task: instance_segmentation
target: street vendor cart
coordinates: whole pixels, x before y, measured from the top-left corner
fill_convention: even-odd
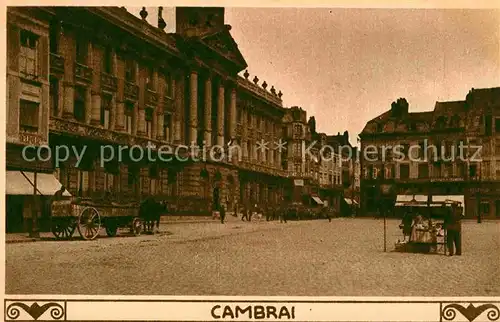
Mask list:
[[[446,230],[444,226],[445,217],[451,212],[452,205],[456,205],[463,210],[463,203],[456,198],[448,198],[441,196],[424,197],[414,196],[409,200],[401,200],[396,202],[396,211],[403,219],[399,227],[403,233],[403,240],[399,239],[395,245],[395,250],[402,252],[412,252],[429,253],[446,254],[447,248],[446,246],[447,242]],[[410,223],[411,227],[407,227]]]

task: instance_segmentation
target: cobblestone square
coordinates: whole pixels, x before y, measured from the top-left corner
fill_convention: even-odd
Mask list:
[[[78,241],[37,242],[6,245],[6,294],[87,294],[188,295],[269,295],[326,296],[500,296],[500,221],[491,221],[480,224],[470,221],[463,222],[463,255],[451,257],[441,255],[401,253],[391,252],[400,234],[397,220],[387,220],[387,252],[383,253],[383,220],[339,218],[330,223],[324,220],[280,223],[276,222],[244,222],[232,221],[224,225],[215,222],[209,223],[165,225],[161,227],[162,233],[153,236],[102,238],[90,242]]]

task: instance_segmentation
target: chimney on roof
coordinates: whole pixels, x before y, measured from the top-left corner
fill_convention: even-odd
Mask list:
[[[391,103],[391,116],[397,118],[406,117],[409,111],[409,105],[406,99],[404,98],[398,98],[397,101]]]

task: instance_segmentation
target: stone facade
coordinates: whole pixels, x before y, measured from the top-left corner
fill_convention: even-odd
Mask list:
[[[466,216],[475,217],[479,211],[483,217],[500,218],[500,87],[487,89],[472,89],[463,101],[443,102],[436,102],[434,110],[429,112],[410,113],[406,99],[399,99],[392,104],[391,110],[368,122],[361,135],[361,150],[366,154],[371,145],[376,152],[376,160],[370,160],[365,157],[361,158],[362,176],[361,184],[362,206],[366,213],[377,212],[380,201],[385,199],[389,203],[393,203],[396,194],[464,195]],[[405,159],[395,160],[387,147],[401,146]],[[381,193],[381,185],[391,186],[391,193]],[[381,147],[386,147],[385,155]]]
[[[143,8],[140,19],[119,7],[38,7],[34,8],[8,8],[8,143],[49,144],[53,153],[60,146],[69,146],[70,155],[58,165],[51,163],[48,167],[74,197],[97,201],[106,198],[118,203],[138,202],[151,195],[169,201],[171,212],[179,214],[209,214],[217,202],[234,211],[238,205],[275,205],[292,195],[292,180],[298,178],[313,180],[316,191],[321,187],[324,195],[341,182],[341,172],[334,164],[318,166],[296,154],[293,146],[312,139],[305,111],[283,107],[281,91],[245,71],[247,64],[230,33],[231,26],[224,25],[224,8],[176,8],[177,33],[165,33],[163,22],[155,27],[144,21],[148,14]],[[39,104],[36,131],[23,131],[19,121],[20,100],[27,94]],[[36,63],[36,79],[25,73],[15,58],[27,51],[21,48],[27,31],[33,33],[35,57]],[[288,150],[279,151],[272,147],[282,141],[287,143]],[[261,149],[259,143],[267,143],[267,149]],[[15,164],[15,158],[8,158],[7,163]],[[74,152],[83,153],[83,158],[76,157]]]

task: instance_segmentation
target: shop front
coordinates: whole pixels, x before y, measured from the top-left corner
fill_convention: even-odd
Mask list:
[[[16,170],[6,170],[6,233],[21,232],[44,231],[50,228],[50,198],[61,188],[61,184],[53,174],[34,171]],[[64,196],[71,196],[66,190]],[[34,214],[38,215],[35,218]]]
[[[49,228],[49,222],[50,214],[49,203],[50,199],[61,187],[60,183],[53,173],[52,161],[50,157],[50,153],[48,149],[24,149],[24,146],[12,144],[7,144],[7,162],[5,178],[6,212],[5,222],[7,233],[16,232],[29,232],[35,236],[40,229],[45,230]],[[70,195],[66,191],[64,195]]]

